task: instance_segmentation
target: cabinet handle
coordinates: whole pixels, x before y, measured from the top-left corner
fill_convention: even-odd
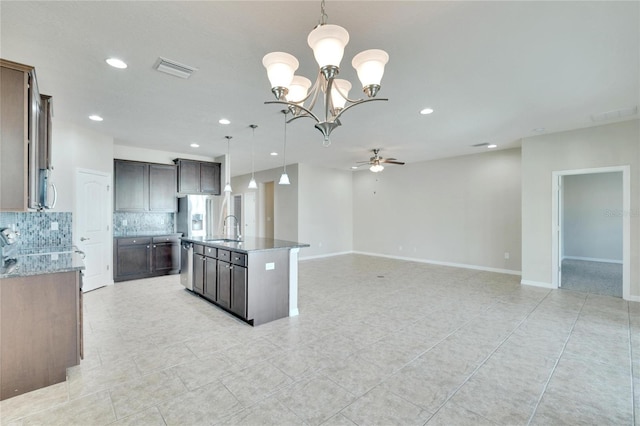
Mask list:
[[[232,270],[233,268],[233,266],[230,266],[229,269]]]

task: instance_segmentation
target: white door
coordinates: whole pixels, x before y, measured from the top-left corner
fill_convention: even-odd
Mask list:
[[[256,192],[248,192],[244,194],[244,235],[249,236],[258,236],[257,230],[256,217]]]
[[[83,281],[83,291],[86,292],[112,283],[112,273],[110,265],[111,254],[110,205],[110,196],[111,176],[100,172],[78,169],[76,173],[75,228],[74,241],[77,247],[85,253],[85,267]]]

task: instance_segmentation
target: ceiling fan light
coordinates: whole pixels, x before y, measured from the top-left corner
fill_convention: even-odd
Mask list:
[[[286,172],[282,174],[279,181],[279,185],[289,185],[290,183],[290,181],[287,173]]]
[[[335,79],[333,82],[334,86],[331,92],[331,96],[332,102],[334,109],[343,109],[346,103],[346,98],[348,98],[348,94],[352,87],[351,83],[349,81],[342,79]],[[343,93],[341,95],[339,91]]]
[[[384,73],[384,68],[389,59],[389,55],[385,51],[378,49],[371,49],[359,53],[352,59],[352,66],[356,69],[358,76],[363,88],[373,85],[379,86]]]
[[[299,62],[293,55],[283,52],[271,52],[264,56],[262,62],[267,71],[268,78],[272,88],[288,88],[292,81],[295,72],[299,66]]]
[[[324,24],[317,27],[311,31],[308,37],[308,44],[314,52],[314,56],[320,68],[331,66],[339,67],[344,53],[344,49],[349,40],[349,35],[346,29],[337,25],[329,24]]]
[[[384,166],[383,166],[378,162],[377,162],[370,167],[370,171],[375,172],[373,173],[381,172],[383,169],[384,171]]]
[[[308,91],[312,84],[310,80],[302,76],[294,75],[292,81],[289,86],[289,91],[286,97],[287,101],[295,103],[299,105],[302,104],[303,100],[307,97]]]

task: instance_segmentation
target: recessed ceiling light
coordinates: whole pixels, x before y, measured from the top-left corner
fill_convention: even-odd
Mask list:
[[[497,147],[497,145],[495,144],[490,144],[486,146],[488,147],[486,148],[492,149]]]
[[[271,152],[270,155],[272,156],[276,156],[279,154],[276,152]]]
[[[119,59],[115,58],[109,58],[105,60],[107,64],[115,68],[122,69],[123,69],[127,68],[127,64],[123,61]]]
[[[420,114],[425,115],[427,115],[432,113],[435,111],[431,108],[425,108],[420,111]]]
[[[546,129],[542,127],[537,128],[533,129],[534,132],[540,133],[545,131]]]
[[[227,119],[223,118],[219,120],[219,123],[225,125],[231,124],[229,123],[231,122]]]
[[[198,148],[200,145],[196,143],[191,143],[190,146],[194,148]]]
[[[90,114],[89,119],[93,121],[99,121],[97,122],[103,121],[103,118],[101,116],[97,115],[91,115]]]
[[[351,166],[351,169],[356,169],[359,167],[357,166]]]

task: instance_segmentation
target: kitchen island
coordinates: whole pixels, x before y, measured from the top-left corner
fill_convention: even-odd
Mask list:
[[[11,259],[5,259],[0,269],[0,362],[0,401],[5,399],[66,380],[66,368],[79,364],[82,354],[82,288],[81,271],[84,267],[81,253],[71,248],[54,248],[16,256]]]
[[[304,243],[256,237],[245,237],[240,240],[214,236],[210,237],[182,238],[183,243],[190,245],[192,268],[189,274],[189,265],[184,265],[182,281],[186,288],[253,326],[289,316],[298,316],[297,300],[298,296],[298,249],[310,246]]]

